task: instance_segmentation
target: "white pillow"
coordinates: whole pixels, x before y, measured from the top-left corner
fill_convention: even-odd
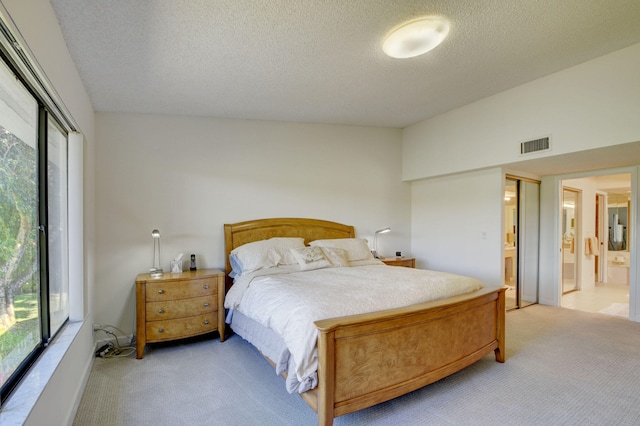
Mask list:
[[[332,247],[320,247],[322,250],[326,258],[328,259],[332,266],[337,267],[344,267],[349,266],[348,254],[346,250],[340,248]]]
[[[266,240],[262,240],[249,243],[240,246],[231,251],[229,259],[235,276],[252,272],[256,270],[278,266],[278,264],[292,264],[297,263],[290,252],[290,248],[304,248],[304,238],[290,238],[276,237]]]
[[[354,238],[346,238],[342,239],[334,239],[316,240],[311,242],[310,246],[338,248],[345,250],[347,253],[347,257],[348,261],[352,261],[372,259],[374,258],[368,246],[366,239]]]
[[[298,263],[294,255],[292,254],[291,249],[295,249],[304,248],[305,246],[304,242],[304,238],[294,238],[297,240],[293,246],[289,247],[284,246],[282,247],[275,247],[271,249],[276,250],[280,257],[278,262],[278,266],[281,265],[294,265]]]
[[[289,250],[296,259],[302,270],[308,270],[324,268],[331,266],[331,264],[324,254],[320,247],[305,247],[303,248]]]

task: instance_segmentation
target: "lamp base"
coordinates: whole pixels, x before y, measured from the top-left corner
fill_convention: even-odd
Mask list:
[[[149,276],[153,278],[159,278],[163,276],[163,269],[161,268],[152,268],[151,270],[150,268]]]

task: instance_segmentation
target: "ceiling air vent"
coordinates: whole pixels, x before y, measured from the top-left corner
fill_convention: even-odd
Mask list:
[[[550,149],[550,137],[542,138],[524,142],[521,143],[521,154],[525,154],[542,151]]]

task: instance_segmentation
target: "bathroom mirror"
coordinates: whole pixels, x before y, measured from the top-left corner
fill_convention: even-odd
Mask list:
[[[577,221],[579,215],[577,210],[579,206],[578,202],[579,198],[579,192],[574,189],[565,188],[563,190],[563,197],[562,201],[563,205],[562,228],[563,235],[562,250],[562,288],[563,294],[578,290],[578,265],[576,255],[576,251],[580,251],[576,246],[577,230],[580,225]]]
[[[563,243],[564,247],[568,247],[575,242],[574,240],[576,236],[576,222],[575,211],[577,199],[577,192],[567,189],[563,189],[563,219],[562,223]]]
[[[629,246],[629,240],[628,242],[629,232],[628,226],[629,210],[630,205],[628,193],[619,193],[609,192],[607,201],[608,209],[608,251],[627,251]]]

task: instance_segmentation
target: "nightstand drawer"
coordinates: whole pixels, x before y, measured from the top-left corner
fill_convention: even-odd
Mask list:
[[[393,266],[407,267],[411,268],[415,268],[415,258],[381,258],[380,260],[386,264],[386,265]]]
[[[215,279],[209,278],[202,278],[185,281],[177,280],[175,281],[147,282],[146,287],[146,302],[153,301],[172,300],[190,298],[198,296],[204,296],[216,293],[216,283]]]
[[[217,331],[217,318],[215,313],[205,314],[184,318],[162,321],[154,321],[146,323],[146,338],[147,342],[170,340],[198,335],[211,331]]]
[[[170,300],[158,302],[148,302],[146,305],[146,317],[147,321],[165,320],[170,319],[186,317],[201,314],[213,312],[217,310],[217,295],[210,295],[196,298],[177,300]]]

